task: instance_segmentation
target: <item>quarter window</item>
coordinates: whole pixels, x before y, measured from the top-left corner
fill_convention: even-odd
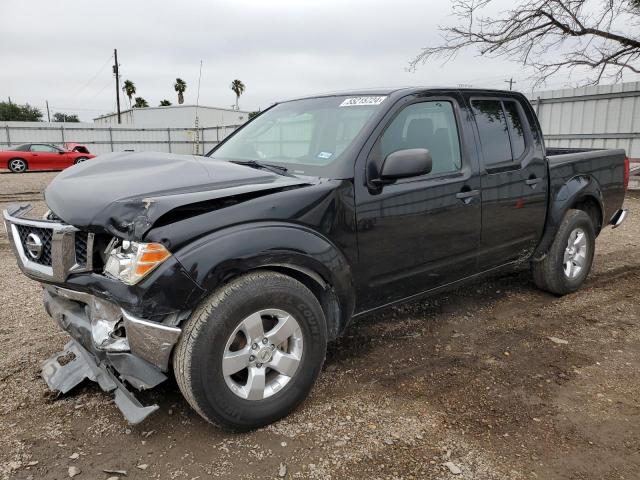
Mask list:
[[[418,148],[424,148],[430,151],[433,161],[432,173],[440,173],[456,171],[461,168],[461,160],[458,130],[452,104],[448,101],[431,101],[409,105],[392,121],[382,136],[381,141],[382,158],[398,150]]]
[[[525,152],[525,141],[523,124],[518,109],[518,107],[515,101],[503,101],[510,132],[511,144],[513,159],[517,159]]]

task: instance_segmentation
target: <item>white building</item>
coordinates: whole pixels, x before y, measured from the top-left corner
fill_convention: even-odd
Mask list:
[[[237,126],[247,122],[249,112],[245,111],[205,106],[184,105],[172,105],[172,106],[137,108],[129,109],[121,112],[121,126],[133,126],[141,128],[194,128],[197,110],[198,128]],[[118,126],[118,121],[116,112],[94,118],[94,125],[99,126]]]

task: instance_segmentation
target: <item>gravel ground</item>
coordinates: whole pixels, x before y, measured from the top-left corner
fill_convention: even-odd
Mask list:
[[[49,393],[38,375],[40,362],[62,348],[68,337],[47,317],[40,303],[40,287],[20,274],[3,231],[0,235],[0,475],[4,478],[85,479],[125,478],[158,479],[250,478],[521,479],[638,479],[640,468],[640,198],[636,193],[625,201],[631,215],[621,229],[606,229],[598,239],[594,269],[582,291],[560,298],[535,290],[526,271],[512,272],[429,299],[366,317],[351,326],[343,338],[331,346],[323,372],[309,399],[291,416],[273,425],[248,434],[227,434],[203,422],[182,399],[174,382],[163,385],[146,400],[159,402],[162,409],[141,425],[132,428],[122,418],[109,396],[90,383],[59,399]],[[11,202],[36,201],[38,213],[44,211],[40,192],[56,174],[48,173],[0,174],[0,208]]]

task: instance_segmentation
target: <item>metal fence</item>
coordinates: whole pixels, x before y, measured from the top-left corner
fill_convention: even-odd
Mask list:
[[[97,154],[109,152],[130,150],[137,151],[152,151],[187,154],[204,154],[235,130],[238,126],[209,127],[201,128],[146,128],[124,127],[96,127],[91,124],[56,124],[32,122],[8,122],[0,125],[0,149],[27,143],[44,143],[62,146],[66,143],[79,143],[87,146],[91,152]]]
[[[537,113],[548,146],[576,148],[624,148],[630,157],[640,158],[640,82],[628,82],[612,85],[606,85],[539,92],[530,95],[530,99]]]

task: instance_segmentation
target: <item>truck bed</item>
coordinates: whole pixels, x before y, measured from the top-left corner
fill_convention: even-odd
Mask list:
[[[602,201],[604,213],[603,219],[603,227],[621,206],[624,198],[624,190],[623,186],[625,151],[621,149],[552,148],[546,150],[549,165],[550,187],[550,199],[558,199],[562,187],[571,179],[575,177],[581,177],[581,182],[597,182],[602,192]]]

